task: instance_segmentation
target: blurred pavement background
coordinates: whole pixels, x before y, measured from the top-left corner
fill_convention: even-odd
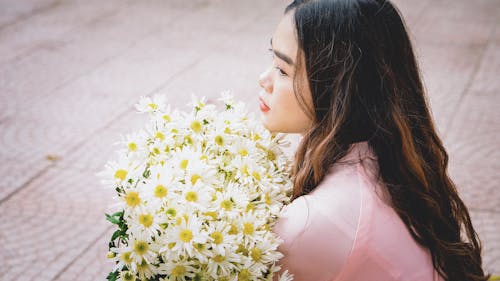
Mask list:
[[[222,90],[230,89],[257,113],[258,75],[270,64],[269,41],[288,1],[276,0],[237,1],[231,0],[66,0],[0,0],[0,280],[103,280],[113,265],[104,258],[113,227],[104,218],[114,192],[103,188],[95,175],[114,154],[112,144],[120,139],[120,135],[141,127],[144,120],[134,112],[133,105],[141,95],[168,93],[174,106],[184,106],[192,93],[214,99]],[[484,245],[484,267],[489,272],[500,273],[500,132],[500,78],[500,0],[394,0],[406,20],[415,44],[436,123],[450,155],[450,173],[470,210],[473,222]]]

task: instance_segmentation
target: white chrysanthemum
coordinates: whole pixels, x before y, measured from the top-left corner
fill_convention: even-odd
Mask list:
[[[126,216],[133,212],[138,212],[144,207],[144,203],[143,197],[139,190],[134,188],[125,188],[123,193],[118,196],[118,202],[112,205],[113,209],[118,209],[123,210]]]
[[[137,279],[136,274],[133,272],[125,270],[126,271],[122,271],[118,276],[117,281],[136,281]]]
[[[174,177],[171,172],[171,170],[166,168],[162,166],[156,166],[151,168],[149,177],[145,183],[138,185],[138,188],[143,196],[149,207],[153,209],[158,209],[165,205],[168,198],[169,193],[175,191],[177,186],[174,182]]]
[[[144,258],[141,262],[136,264],[137,272],[137,274],[140,280],[142,280],[149,279],[155,275],[157,271],[156,267],[152,265],[154,263],[146,261]]]
[[[249,251],[249,257],[255,262],[266,264],[272,263],[277,260],[281,259],[284,255],[277,251],[279,243],[276,242],[281,242],[283,241],[274,237],[274,235],[268,232],[263,235],[261,240],[257,241],[252,245],[250,246]],[[263,271],[265,271],[265,267]]]
[[[141,130],[140,131],[122,136],[122,140],[117,143],[123,147],[117,152],[121,153],[136,162],[144,161],[147,156],[145,152],[147,149],[147,136],[145,132]]]
[[[234,100],[233,96],[229,90],[225,90],[220,93],[220,98],[217,99],[219,100],[226,104],[232,105],[234,104]]]
[[[262,166],[258,165],[259,164],[253,161],[251,157],[243,157],[239,155],[234,158],[231,164],[235,171],[235,178],[239,180],[243,184],[250,185],[255,183],[260,182],[265,175],[265,171],[264,171]]]
[[[143,259],[149,263],[153,263],[156,258],[158,249],[156,244],[152,243],[148,237],[144,236],[135,237],[130,235],[128,241],[127,240],[128,245],[120,249],[123,253],[130,253],[130,257],[131,261],[130,264],[131,268],[130,268],[133,272],[137,272],[137,264],[142,262]],[[122,257],[125,258],[126,256]]]
[[[231,251],[226,251],[222,253],[215,253],[211,256],[209,261],[207,270],[211,277],[217,280],[219,276],[227,276],[237,268],[237,264],[241,262],[241,256]]]
[[[160,265],[158,269],[162,274],[167,274],[168,276],[159,280],[166,281],[182,281],[191,280],[191,278],[195,276],[196,268],[194,267],[195,263],[186,259],[179,260],[175,260],[169,259],[165,263]]]
[[[162,229],[161,225],[166,224],[167,220],[166,214],[162,212],[158,212],[154,209],[152,209],[148,206],[139,211],[131,213],[128,219],[129,225],[128,231],[134,235],[147,236],[151,237],[158,236]]]
[[[240,226],[245,239],[248,243],[252,243],[261,239],[265,232],[264,228],[266,221],[262,214],[254,211],[250,211],[245,213],[244,213],[240,219]]]
[[[235,280],[242,281],[246,281],[259,280],[263,277],[261,269],[261,265],[258,263],[253,262],[251,258],[243,256],[244,261],[243,264],[239,265],[238,268],[237,279]]]
[[[208,242],[211,248],[215,254],[219,255],[223,255],[227,252],[231,252],[235,250],[239,237],[236,235],[230,235],[229,232],[231,228],[231,225],[224,221],[217,221],[209,224],[207,231],[209,234],[209,238]]]
[[[118,161],[110,161],[105,165],[105,169],[101,172],[97,174],[102,178],[102,182],[107,185],[124,185],[131,180],[135,182],[140,172],[141,167],[139,163],[125,157],[120,157]]]
[[[146,96],[141,97],[139,103],[135,105],[135,108],[140,112],[147,112],[151,113],[159,111],[164,111],[166,104],[167,99],[165,95],[159,94],[158,94],[151,97],[144,97]]]
[[[186,148],[182,150],[178,149],[172,153],[172,158],[168,162],[168,163],[174,174],[174,176],[183,176],[187,169],[193,170],[193,167],[199,166],[199,162],[203,155],[200,151],[199,151]]]
[[[204,243],[208,240],[207,233],[202,231],[202,222],[196,216],[192,216],[185,218],[181,218],[179,224],[174,226],[167,234],[167,237],[165,241],[167,244],[176,243],[170,250],[175,253],[179,255],[184,255],[193,256],[194,247],[193,244],[198,243]]]
[[[201,182],[197,181],[194,185],[190,184],[184,185],[182,192],[181,202],[187,205],[191,205],[195,207],[201,211],[207,211],[208,204],[211,200],[213,191],[212,187]]]
[[[190,159],[187,166],[185,170],[184,179],[186,184],[195,185],[199,181],[205,184],[214,184],[216,181],[216,176],[217,170],[213,167],[205,163],[207,156],[203,154],[200,154],[200,159]]]
[[[207,98],[204,96],[200,98],[193,94],[191,94],[191,99],[188,103],[187,105],[194,108],[199,108],[200,110],[203,109],[206,104],[206,102]]]
[[[116,247],[110,248],[110,252],[113,253],[114,257],[111,260],[116,263],[114,269],[112,270],[117,270],[123,268],[124,266],[130,269],[132,268],[132,264],[134,261],[131,256],[132,252],[133,251],[129,248],[124,246],[120,247]]]

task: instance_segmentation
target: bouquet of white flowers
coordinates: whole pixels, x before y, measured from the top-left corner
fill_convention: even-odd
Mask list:
[[[103,182],[113,187],[117,193],[116,212],[105,217],[118,228],[110,238],[108,257],[117,263],[107,280],[271,280],[280,269],[276,262],[283,256],[277,249],[281,241],[271,230],[282,208],[290,199],[291,183],[289,172],[290,162],[281,148],[289,143],[282,135],[270,133],[248,113],[243,103],[235,103],[231,94],[225,92],[220,99],[226,107],[218,112],[215,105],[193,97],[191,112],[179,112],[166,106],[166,96],[142,97],[136,108],[141,112],[150,114],[150,121],[145,129],[127,136],[121,141],[118,161],[109,161],[101,174]],[[292,280],[286,271],[279,280]]]

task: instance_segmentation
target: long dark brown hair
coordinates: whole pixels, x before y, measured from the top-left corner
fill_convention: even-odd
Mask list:
[[[455,186],[447,173],[448,155],[436,131],[427,103],[416,58],[403,20],[397,8],[387,0],[295,0],[285,9],[285,13],[294,12],[294,22],[299,48],[296,61],[306,74],[314,108],[308,107],[298,77],[294,78],[295,95],[314,122],[313,127],[305,134],[295,156],[293,171],[294,198],[311,192],[321,181],[330,166],[347,154],[351,144],[366,140],[378,159],[379,177],[390,193],[393,207],[415,240],[430,251],[434,267],[445,280],[465,280],[472,281],[487,280],[490,276],[484,274],[482,267],[481,242],[473,227],[467,208],[459,196]],[[461,232],[465,235],[466,241],[461,236]]]

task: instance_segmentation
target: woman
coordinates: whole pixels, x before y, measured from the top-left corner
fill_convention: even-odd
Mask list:
[[[280,250],[285,254],[280,265],[294,275],[296,280],[351,280],[387,281],[396,280],[488,280],[482,270],[481,243],[471,223],[468,211],[447,173],[448,156],[437,134],[427,104],[415,56],[404,24],[397,10],[390,2],[382,0],[295,0],[288,7],[272,38],[273,65],[260,76],[259,82],[263,90],[259,97],[263,123],[270,131],[302,134],[303,138],[296,153],[293,171],[294,186],[292,203],[285,208],[273,230],[285,241]]]

